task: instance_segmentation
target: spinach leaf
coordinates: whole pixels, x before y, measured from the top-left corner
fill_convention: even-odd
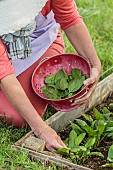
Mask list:
[[[55,78],[55,74],[47,76],[46,76],[45,80],[44,80],[46,85],[54,85]]]
[[[108,156],[107,159],[108,161],[113,163],[113,145],[111,145],[108,152]]]
[[[88,155],[91,156],[97,156],[101,158],[104,158],[104,155],[100,152],[92,152]]]
[[[68,148],[61,148],[55,151],[55,153],[61,154],[67,156],[69,156],[70,152],[70,149]]]
[[[67,79],[66,77],[62,77],[61,79],[57,80],[55,87],[57,89],[62,90],[66,90],[68,88],[68,84]]]
[[[60,99],[60,96],[58,96],[58,92],[57,91],[54,87],[48,86],[42,86],[41,89],[46,97],[50,99]]]
[[[63,77],[67,79],[68,79],[68,77],[64,70],[62,69],[58,71],[55,75],[54,83],[56,84],[58,80],[62,79]]]
[[[62,69],[57,72],[56,73],[52,75],[48,75],[45,79],[44,81],[46,85],[47,86],[41,87],[41,89],[43,92],[43,93],[47,98],[52,99],[61,99],[70,97],[74,95],[77,91],[82,89],[84,80],[85,80],[86,76],[87,75],[82,75],[81,70],[75,68],[73,69],[72,70],[70,75],[67,75],[65,71]]]
[[[95,108],[93,108],[93,112],[97,120],[104,120],[104,116]]]
[[[90,149],[94,147],[93,146],[96,140],[96,137],[89,137],[87,140],[86,145],[85,143],[85,147]]]
[[[79,79],[81,76],[81,70],[80,70],[76,68],[72,69],[72,70],[71,74],[74,79]]]
[[[69,148],[71,148],[75,146],[77,135],[75,131],[73,130],[72,130],[69,135]]]
[[[60,99],[66,98],[68,94],[68,90],[67,89],[65,90],[57,90],[58,97],[59,96],[62,98]]]
[[[68,86],[69,92],[70,93],[75,92],[79,90],[83,84],[84,80],[85,80],[85,76],[81,76],[81,77],[78,78],[80,79],[74,79],[69,82],[69,88]]]

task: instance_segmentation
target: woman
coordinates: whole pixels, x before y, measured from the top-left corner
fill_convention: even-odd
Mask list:
[[[46,143],[46,148],[50,151],[64,147],[66,147],[54,130],[50,127],[41,119],[47,107],[47,103],[41,99],[36,95],[32,89],[31,84],[31,77],[34,70],[40,61],[44,58],[64,53],[64,45],[62,36],[59,27],[63,30],[71,43],[78,53],[80,55],[88,59],[90,62],[92,68],[90,78],[83,83],[90,85],[90,89],[86,96],[74,102],[77,104],[84,105],[89,99],[95,89],[96,85],[98,81],[101,69],[101,65],[93,45],[91,38],[82,18],[77,11],[77,7],[74,0],[67,0],[63,1],[59,0],[43,0],[43,2],[40,0],[20,0],[22,1],[14,0],[5,0],[0,2],[0,6],[1,16],[3,16],[0,20],[0,26],[1,24],[0,33],[0,82],[1,86],[0,95],[0,114],[2,119],[5,113],[6,118],[9,119],[9,123],[14,122],[19,128],[23,123],[27,122],[37,137],[43,139]]]

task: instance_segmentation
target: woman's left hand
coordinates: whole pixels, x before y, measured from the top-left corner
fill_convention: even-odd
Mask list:
[[[83,97],[80,99],[75,100],[73,104],[72,102],[72,106],[77,104],[81,106],[80,107],[85,105],[85,104],[89,102],[90,98],[95,90],[96,88],[96,86],[98,82],[100,75],[100,70],[99,72],[97,68],[92,68],[91,71],[90,78],[89,78],[84,81],[84,85],[88,85],[89,87],[88,93]]]

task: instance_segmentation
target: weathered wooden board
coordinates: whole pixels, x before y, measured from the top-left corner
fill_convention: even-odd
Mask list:
[[[55,165],[61,167],[63,168],[61,169],[70,170],[92,170],[92,169],[81,166],[74,164],[67,160],[59,156],[57,156],[54,154],[47,152],[36,152],[30,149],[24,148],[23,149],[23,150],[25,149],[29,154],[29,155],[31,158],[33,160],[42,162],[45,166],[50,165]],[[19,146],[14,146],[15,148],[19,150],[21,148],[22,151],[22,148]]]

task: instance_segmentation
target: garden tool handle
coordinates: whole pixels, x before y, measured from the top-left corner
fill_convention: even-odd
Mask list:
[[[70,103],[74,102],[74,101],[79,99],[86,95],[88,93],[89,89],[90,88],[86,88],[86,89],[85,93],[78,97],[73,99],[69,100]]]

